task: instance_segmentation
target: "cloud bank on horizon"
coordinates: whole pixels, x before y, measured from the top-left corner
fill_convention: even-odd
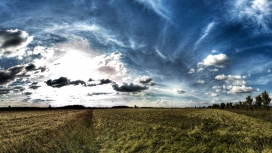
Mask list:
[[[71,104],[79,104],[87,106],[102,106],[125,105],[176,107],[197,106],[205,106],[215,103],[244,100],[247,95],[256,96],[264,90],[271,92],[272,45],[272,35],[271,2],[267,0],[253,0],[209,1],[203,0],[195,1],[137,0],[130,1],[112,0],[107,1],[93,0],[29,1],[16,1],[2,0],[0,6],[0,101],[20,101],[45,105],[59,106]]]

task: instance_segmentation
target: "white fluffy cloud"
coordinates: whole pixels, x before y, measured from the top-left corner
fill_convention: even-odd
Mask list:
[[[250,93],[254,90],[253,89],[252,87],[247,87],[243,85],[241,86],[231,86],[231,87],[227,93],[229,94],[244,93]]]
[[[99,68],[97,70],[103,73],[104,73],[117,76],[124,76],[126,74],[127,70],[124,66],[122,62],[119,60],[122,55],[120,52],[116,51],[117,52],[114,52],[108,56],[109,55],[104,55],[96,57],[95,60],[99,61],[98,64]]]
[[[218,97],[220,95],[213,93],[210,95],[213,97]]]
[[[224,86],[213,86],[213,88],[216,92],[223,93],[231,94],[242,93],[250,93],[254,90],[253,89],[252,87],[248,87],[244,85],[240,86],[234,86],[236,85],[232,86],[232,85],[227,86],[223,85]]]
[[[246,78],[246,76],[232,75],[228,75],[220,74],[222,75],[218,75],[214,78],[217,80],[225,81],[226,83],[236,85],[243,85],[247,83],[242,79],[244,79]]]
[[[218,93],[222,92],[221,86],[213,86],[212,88],[216,91],[214,92],[220,92]]]
[[[211,55],[211,54],[206,57],[203,61],[198,63],[198,67],[202,67],[213,66],[221,68],[224,68],[228,62],[229,60],[229,59],[226,55],[221,53],[222,54],[215,55]]]
[[[192,74],[195,73],[195,69],[190,69],[190,72],[189,70],[188,74]]]
[[[206,83],[205,82],[204,80],[198,80],[197,83],[202,84]]]
[[[176,94],[184,94],[186,92],[184,90],[180,89],[173,89],[173,93]]]
[[[214,69],[209,69],[210,72],[218,72],[220,70],[216,68]]]

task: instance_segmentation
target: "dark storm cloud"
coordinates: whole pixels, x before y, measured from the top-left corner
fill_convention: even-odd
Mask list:
[[[40,88],[41,86],[33,84],[32,83],[29,87],[31,89],[35,89],[33,90]]]
[[[50,79],[45,82],[48,86],[55,87],[59,88],[64,86],[69,85],[69,80],[65,77],[59,77],[61,78],[52,80]]]
[[[145,84],[146,84],[152,81],[152,78],[150,77],[142,77],[139,81],[140,83]]]
[[[22,86],[16,86],[12,88],[12,90],[17,91],[24,91],[26,89]]]
[[[86,86],[86,82],[85,82],[81,80],[75,80],[77,81],[72,81],[68,84],[76,85],[80,85],[79,84]]]
[[[18,75],[23,70],[24,66],[15,66],[10,68],[9,68],[6,70],[1,70],[0,73],[0,84],[2,85],[14,80]]]
[[[120,86],[117,84],[113,84],[112,86],[114,90],[121,92],[140,92],[144,90],[147,90],[148,88],[147,86],[143,86],[131,83],[130,84],[126,83],[124,83]]]
[[[29,37],[29,36],[25,31],[21,31],[17,29],[15,30],[0,31],[0,51],[4,53],[8,53],[13,52],[13,48],[14,49],[26,46],[31,40],[32,42],[33,37]]]
[[[27,95],[31,95],[33,93],[31,92],[25,92],[22,94]]]
[[[33,64],[31,63],[29,64],[25,67],[26,71],[31,71],[36,69],[36,66]]]
[[[133,82],[139,83],[143,85],[150,86],[154,86],[157,84],[151,80],[153,80],[151,77],[147,76],[143,76],[143,77],[138,78]]]
[[[0,87],[0,95],[3,95],[11,93],[17,93],[21,92],[25,90],[25,87],[21,86],[17,85],[19,86],[8,87],[10,86],[6,87]]]
[[[7,88],[0,88],[0,95],[4,95],[10,93],[11,89]]]
[[[107,95],[111,93],[101,92],[94,92],[92,93],[88,93],[87,96],[91,96],[102,95]]]
[[[111,83],[112,81],[108,79],[104,79],[100,80],[100,85]]]
[[[78,84],[82,85],[87,86],[86,82],[81,80],[71,81],[65,77],[59,77],[61,78],[52,80],[50,79],[45,82],[48,86],[60,88],[61,87],[69,85],[80,85]]]

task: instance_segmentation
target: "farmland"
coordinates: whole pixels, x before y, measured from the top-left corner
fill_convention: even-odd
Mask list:
[[[92,131],[91,126],[91,112],[87,110],[41,110],[39,111],[4,111],[0,112],[0,148],[1,152],[62,152],[60,151],[69,152],[78,152],[79,150],[85,152],[91,152],[94,147],[92,146],[93,142]]]
[[[253,117],[242,113],[238,114],[230,111],[206,109],[122,109],[112,110],[96,110],[93,112],[94,126],[98,149],[102,152],[199,152],[271,152],[272,148],[271,144],[272,142],[272,123],[262,120],[261,117],[254,117],[266,114],[268,112],[261,112],[253,114]]]
[[[271,127],[272,129],[271,111],[228,111],[216,109],[152,109],[129,108],[125,109],[105,109],[83,110],[58,110],[36,111],[26,111],[22,112],[18,111],[10,112],[6,111],[0,112],[0,138],[0,148],[2,152],[15,152],[19,150],[22,152],[122,152],[271,152],[272,134]]]

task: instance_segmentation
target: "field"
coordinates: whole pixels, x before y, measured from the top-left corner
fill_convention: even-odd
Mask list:
[[[83,110],[59,110],[37,111],[13,112],[0,112],[0,125],[1,131],[0,138],[0,150],[3,152],[71,152],[102,152],[104,153],[117,152],[195,152],[199,153],[204,152],[272,152],[272,111],[258,111],[254,112],[248,111],[228,111],[216,109],[146,109],[132,108],[130,109],[105,109]]]
[[[79,152],[77,151],[86,152],[93,152],[94,147],[93,144],[93,131],[91,128],[91,114],[92,114],[90,110],[41,110],[37,111],[4,111],[0,112],[0,152],[20,152],[24,153],[29,152]]]

